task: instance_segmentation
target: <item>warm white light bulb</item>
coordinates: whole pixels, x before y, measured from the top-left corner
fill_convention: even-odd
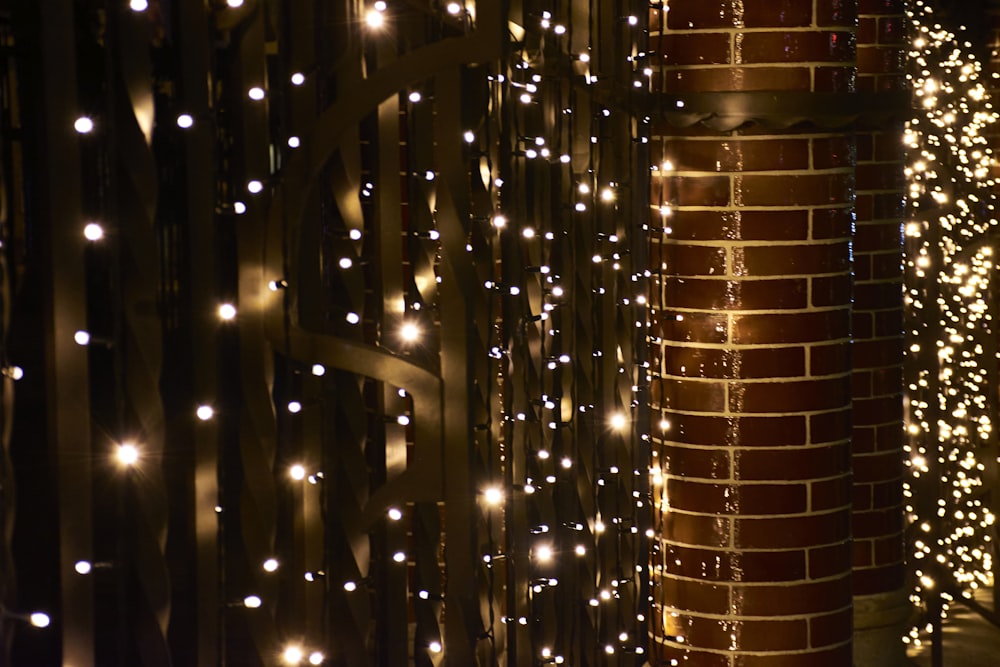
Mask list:
[[[79,345],[83,346],[88,345],[91,339],[90,334],[84,330],[80,330],[74,333],[74,341]]]
[[[487,503],[494,506],[499,505],[503,499],[503,493],[501,489],[497,487],[489,487],[484,492],[484,498]]]
[[[272,573],[276,571],[279,567],[279,563],[277,559],[273,558],[269,558],[262,563],[262,568],[267,572]]]
[[[260,101],[264,99],[265,95],[264,89],[258,86],[254,86],[248,90],[248,94],[249,98],[255,101]]]
[[[145,11],[148,7],[148,0],[130,0],[129,5],[130,9],[136,12],[141,12]]]
[[[294,464],[289,469],[289,475],[293,480],[300,481],[304,479],[306,475],[306,471],[304,466],[300,464]]]
[[[541,562],[547,562],[551,560],[553,556],[553,552],[551,547],[547,545],[543,545],[535,548],[535,555],[537,560]]]
[[[366,13],[365,21],[369,28],[378,29],[384,25],[385,20],[382,13],[373,9]]]
[[[625,428],[627,424],[627,418],[624,414],[620,413],[616,413],[610,417],[610,422],[612,427],[617,430],[621,430]]]
[[[199,405],[196,411],[196,415],[199,420],[203,421],[207,421],[211,419],[214,415],[214,410],[211,406],[207,405]]]
[[[116,456],[119,463],[125,466],[131,466],[137,463],[139,456],[139,450],[133,443],[123,443],[117,447]]]
[[[49,615],[43,612],[37,612],[37,611],[30,614],[29,619],[30,624],[34,627],[41,628],[45,628],[49,626],[51,621]]]
[[[399,521],[402,517],[402,512],[397,508],[393,507],[388,510],[387,514],[389,518],[394,521]]]
[[[296,72],[291,75],[290,80],[292,84],[296,86],[300,86],[304,84],[305,80],[305,75],[300,72]]]
[[[454,15],[459,14],[461,10],[461,6],[456,2],[452,2],[447,5],[447,10],[449,14]]]
[[[282,654],[282,658],[285,664],[290,665],[296,665],[300,664],[304,658],[304,654],[300,646],[294,645],[290,645],[285,648]]]
[[[227,0],[227,5],[232,8],[238,8],[242,6],[244,2],[244,0]]]
[[[400,337],[406,342],[414,342],[419,339],[420,333],[419,327],[414,322],[408,322],[403,324],[400,330]]]
[[[87,134],[93,131],[94,127],[94,123],[89,117],[81,116],[74,121],[74,129],[81,134]]]
[[[218,316],[225,321],[231,321],[236,317],[237,311],[236,307],[230,303],[223,303],[218,308]]]
[[[436,641],[431,641],[428,646],[429,650],[433,653],[440,653],[442,650],[442,646],[440,642]]]
[[[102,226],[97,223],[87,223],[84,229],[84,235],[87,240],[92,241],[100,240],[105,235]]]
[[[309,659],[309,663],[312,665],[321,665],[325,658],[323,652],[315,651],[310,654]]]
[[[422,96],[421,92],[417,91],[413,91],[409,93],[408,98],[411,103],[417,103],[422,100]]]
[[[243,599],[243,603],[245,607],[251,609],[255,609],[261,607],[262,601],[260,597],[255,595],[248,595]]]

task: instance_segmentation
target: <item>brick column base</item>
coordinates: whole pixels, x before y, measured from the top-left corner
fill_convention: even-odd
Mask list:
[[[913,610],[905,590],[897,590],[892,592],[854,597],[854,638],[853,667],[900,667],[905,664],[905,646],[901,640],[908,624]]]

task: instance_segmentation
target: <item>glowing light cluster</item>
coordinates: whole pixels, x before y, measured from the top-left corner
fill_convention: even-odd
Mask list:
[[[989,236],[997,227],[995,183],[991,177],[992,153],[985,136],[997,119],[982,79],[982,65],[971,52],[970,45],[935,23],[928,3],[918,0],[909,15],[914,29],[910,73],[918,112],[906,127],[909,218],[905,228],[908,255],[906,294],[909,369],[907,377],[908,461],[910,480],[903,485],[906,509],[913,536],[911,545],[917,583],[912,598],[919,605],[929,591],[941,591],[946,603],[952,589],[969,598],[978,587],[992,585],[992,526],[996,519],[982,499],[986,457],[994,440],[989,394],[997,392],[991,370],[996,364],[996,333],[988,299],[995,259]],[[921,629],[914,627],[905,641],[920,644]],[[948,582],[935,581],[935,576],[946,577]]]

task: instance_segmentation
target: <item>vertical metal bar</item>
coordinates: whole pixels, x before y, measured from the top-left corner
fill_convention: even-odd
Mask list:
[[[61,601],[62,617],[57,621],[62,628],[63,663],[77,667],[94,666],[94,629],[92,613],[74,613],[93,608],[92,578],[69,576],[77,559],[89,557],[92,552],[90,409],[88,391],[88,367],[86,349],[74,344],[73,331],[85,328],[86,320],[83,237],[80,232],[81,214],[80,154],[72,123],[78,113],[73,0],[55,0],[47,4],[41,24],[44,145],[41,210],[48,228],[45,271],[49,277],[45,305],[47,358],[51,361],[47,369],[49,432],[59,489],[60,551]]]

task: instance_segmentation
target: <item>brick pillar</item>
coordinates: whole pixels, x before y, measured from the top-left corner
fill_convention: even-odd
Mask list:
[[[829,114],[853,92],[855,3],[832,0],[671,0],[665,18],[655,10],[651,24],[664,27],[652,40],[662,66],[653,81],[660,112],[654,115],[654,152],[660,150],[653,175],[654,218],[664,225],[651,230],[652,409],[662,421],[653,431],[660,472],[654,471],[660,538],[655,555],[653,664],[722,667],[781,666],[842,667],[851,663],[850,431],[851,389],[851,256],[855,155],[853,131],[820,129],[807,118],[829,102]]]
[[[904,578],[902,473],[903,469],[903,418],[902,377],[903,348],[902,259],[902,223],[904,215],[905,178],[903,174],[904,152],[901,121],[894,120],[877,129],[860,128],[857,135],[856,228],[854,243],[855,272],[853,325],[854,345],[852,454],[854,475],[853,524],[855,667],[889,667],[903,663],[904,649],[901,639],[910,610]],[[905,94],[906,25],[904,0],[859,0],[857,88],[861,94],[881,97]]]

